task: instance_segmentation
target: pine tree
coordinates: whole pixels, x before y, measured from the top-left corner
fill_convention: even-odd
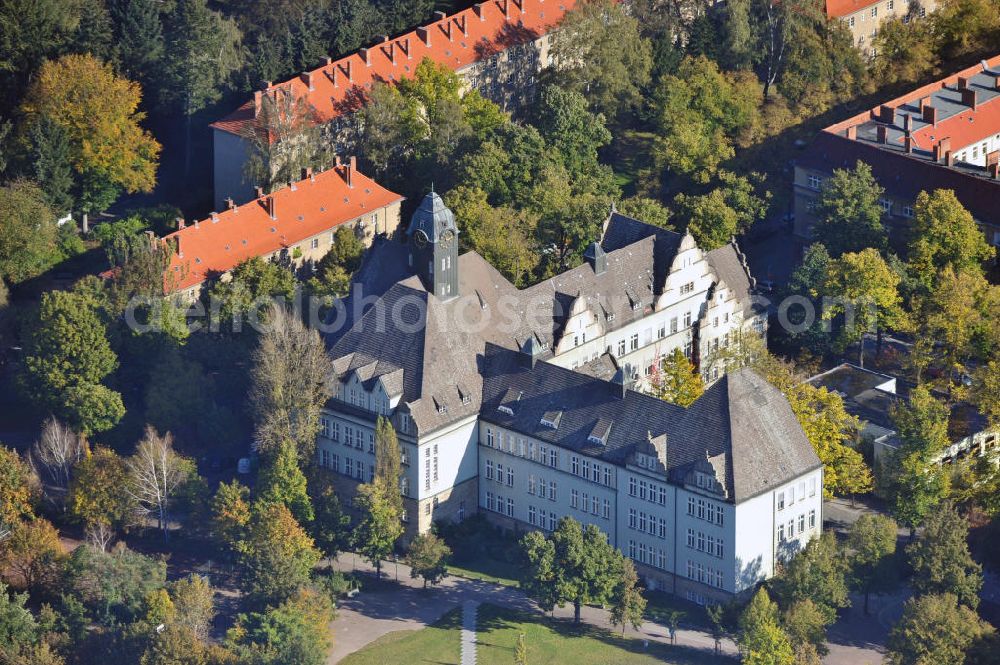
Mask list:
[[[267,462],[260,472],[259,481],[259,496],[261,501],[271,503],[280,503],[286,506],[301,525],[314,520],[314,509],[307,492],[307,481],[298,463],[295,444],[290,439],[285,439],[272,459]]]
[[[64,129],[47,116],[43,116],[33,123],[28,131],[29,152],[28,159],[34,179],[43,191],[50,206],[60,214],[71,211],[74,201],[71,193],[74,184],[71,160],[71,147]]]
[[[142,81],[149,96],[158,83],[154,70],[164,56],[163,28],[157,0],[113,0],[110,9],[115,26],[116,53],[120,68],[132,79]]]

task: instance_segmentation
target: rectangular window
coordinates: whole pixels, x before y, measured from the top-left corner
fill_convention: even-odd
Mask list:
[[[512,467],[508,465],[506,474],[507,472],[506,478],[508,486],[512,487],[514,483],[514,475]]]
[[[629,527],[633,529],[637,529],[637,511],[633,508],[629,508]]]
[[[692,497],[688,497],[687,504],[687,513],[690,517],[695,515],[695,499]]]
[[[703,532],[698,532],[697,537],[697,551],[705,551],[706,544],[705,535]]]
[[[540,498],[545,498],[547,494],[547,489],[548,485],[545,479],[540,478],[538,482],[539,492],[538,494]]]
[[[340,460],[339,455],[333,453],[332,460],[332,467],[331,467],[334,472],[340,472],[340,466],[339,462]]]
[[[528,506],[528,518],[529,524],[534,525],[536,524],[536,510],[535,506]]]
[[[719,538],[716,542],[716,546],[715,555],[719,558],[724,558],[724,543],[723,539]]]
[[[557,490],[557,484],[555,480],[551,480],[549,484],[549,488],[548,495],[549,500],[554,501],[556,500]]]
[[[507,498],[507,517],[513,517],[514,513],[514,502],[512,498]]]
[[[364,476],[364,463],[358,460],[356,467],[356,478],[359,480],[363,480]]]
[[[592,471],[591,480],[596,483],[600,483],[600,466],[595,462],[592,467]]]
[[[777,510],[783,510],[785,507],[785,492],[779,492],[777,496]]]
[[[603,510],[602,517],[605,519],[610,519],[611,507],[610,500],[605,498],[603,501]]]
[[[697,503],[698,507],[697,515],[699,519],[706,519],[706,501],[699,499]]]
[[[817,479],[814,477],[809,479],[809,496],[812,497],[816,495]]]
[[[661,517],[662,518],[658,518],[658,537],[664,540],[667,536],[667,523],[665,519]]]
[[[638,333],[633,333],[630,338],[630,350],[633,351],[637,350],[639,345],[639,338]]]
[[[487,459],[485,464],[486,474],[485,473],[487,480],[492,480],[494,477],[494,464],[492,460]],[[529,493],[532,493],[530,481],[529,479]]]
[[[599,498],[596,494],[591,497],[591,513],[595,516],[599,514]]]
[[[570,506],[575,509],[578,508],[579,502],[579,497],[577,489],[571,489],[570,498]]]
[[[784,524],[778,524],[778,538],[779,542],[785,542],[785,529]]]
[[[815,528],[816,524],[816,512],[814,509],[809,511],[809,528],[811,529]]]
[[[788,505],[790,506],[795,503],[795,487],[794,485],[788,488]]]
[[[487,428],[487,446],[492,448],[494,445],[494,433],[491,428]]]
[[[798,528],[800,533],[805,532],[806,528],[806,518],[805,514],[801,514],[798,519]]]
[[[558,467],[558,453],[557,449],[553,448],[549,450],[549,466],[554,468]]]
[[[795,524],[794,520],[790,520],[788,523],[788,537],[792,539],[795,535]]]
[[[636,559],[636,545],[634,540],[630,540],[628,546],[629,558]]]
[[[491,511],[495,511],[495,495],[491,492],[486,492],[486,504],[487,510]]]
[[[819,190],[821,186],[822,182],[821,178],[811,174],[808,178],[809,187],[815,190]]]
[[[353,476],[353,458],[345,458],[345,475],[349,476]]]
[[[603,473],[603,484],[610,487],[611,485],[611,466],[605,466]]]
[[[618,342],[618,356],[620,357],[626,355],[626,340],[623,339]]]
[[[579,458],[576,456],[571,456],[571,473],[574,475],[579,475]]]
[[[670,333],[673,334],[678,332],[678,318],[673,316],[670,320]]]
[[[629,487],[628,491],[629,495],[635,497],[637,494],[637,481],[635,477],[629,477]]]
[[[684,328],[686,329],[691,327],[692,320],[692,316],[691,312],[686,312],[684,315]]]

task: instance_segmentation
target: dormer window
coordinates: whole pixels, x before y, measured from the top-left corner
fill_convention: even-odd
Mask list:
[[[562,416],[562,412],[557,410],[551,410],[544,413],[540,421],[542,426],[547,427],[554,430],[558,428]]]
[[[499,412],[504,413],[508,415],[513,416],[513,409],[506,405],[501,405],[497,407]]]

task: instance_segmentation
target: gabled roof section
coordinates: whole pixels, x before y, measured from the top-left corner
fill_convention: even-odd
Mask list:
[[[401,201],[403,197],[383,187],[357,171],[353,164],[345,164],[308,177],[245,204],[216,213],[165,236],[165,240],[175,247],[166,278],[166,284],[177,290],[182,290],[219,276],[247,259],[268,255],[296,244],[325,231],[364,217],[388,205]]]
[[[366,93],[376,81],[393,82],[412,77],[418,64],[425,58],[454,70],[459,70],[509,48],[532,41],[551,30],[575,4],[575,0],[487,0],[450,16],[439,14],[437,20],[392,39],[388,38],[335,61],[328,59],[324,65],[276,85],[269,85],[231,114],[211,125],[215,129],[238,135],[244,134],[259,112],[262,96],[278,94],[278,90],[284,90],[298,98],[304,98],[312,108],[317,122],[323,124],[356,110],[364,103]]]

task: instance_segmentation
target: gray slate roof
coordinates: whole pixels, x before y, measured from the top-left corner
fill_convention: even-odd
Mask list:
[[[486,352],[481,419],[582,454],[623,465],[638,445],[644,445],[650,436],[666,435],[668,472],[673,482],[680,482],[694,465],[707,459],[723,476],[729,500],[740,502],[820,466],[819,460],[783,394],[751,370],[743,369],[729,374],[707,390],[699,399],[687,409],[629,390],[623,398],[620,388],[606,381],[543,362],[531,365],[523,355],[489,345]],[[598,424],[611,425],[605,446],[587,440]],[[541,423],[544,416],[557,410],[562,414],[556,430]],[[510,407],[513,395],[519,396],[510,408],[513,414],[497,409],[503,401]]]

